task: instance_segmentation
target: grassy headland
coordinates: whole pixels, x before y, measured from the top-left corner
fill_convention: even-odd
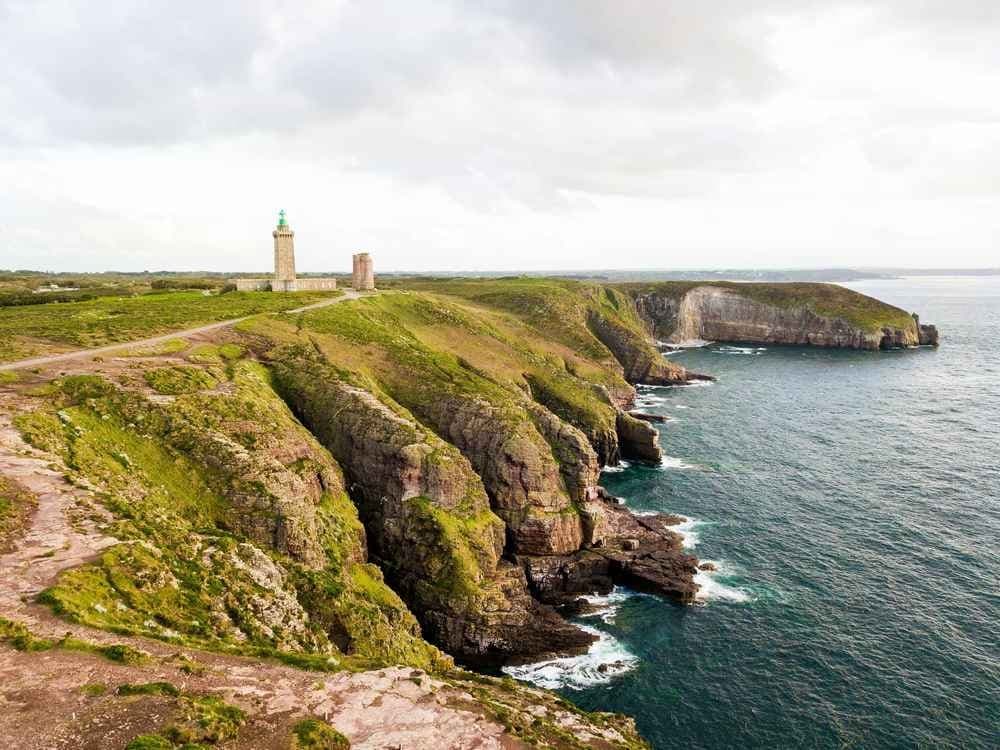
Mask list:
[[[279,312],[319,301],[337,293],[323,292],[303,292],[284,294],[265,292],[233,292],[225,294],[209,294],[199,291],[179,291],[125,296],[107,296],[76,302],[56,302],[0,307],[0,362],[8,362],[68,349],[86,348],[131,341],[189,327],[261,313]]]

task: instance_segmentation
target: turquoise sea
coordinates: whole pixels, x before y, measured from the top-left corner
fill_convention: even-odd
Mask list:
[[[670,355],[689,368],[718,376],[715,385],[641,390],[640,406],[671,418],[660,430],[667,460],[661,468],[634,466],[604,474],[604,485],[638,511],[670,511],[691,519],[682,529],[694,553],[719,565],[717,574],[703,576],[705,597],[690,607],[620,590],[602,599],[603,611],[580,621],[603,635],[591,655],[526,668],[517,675],[557,689],[586,708],[620,711],[632,715],[655,748],[1000,748],[1000,277],[975,278],[918,278],[849,284],[853,288],[918,313],[942,330],[941,348],[869,353],[773,347],[717,345]]]

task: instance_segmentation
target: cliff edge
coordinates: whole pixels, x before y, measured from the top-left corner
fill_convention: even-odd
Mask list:
[[[763,343],[871,350],[902,348],[938,344],[938,332],[935,326],[921,324],[917,316],[873,298],[833,284],[809,283],[774,284],[722,282],[663,282],[652,284],[625,284],[620,287],[631,299],[648,330],[659,340],[673,344],[700,340],[741,343]]]

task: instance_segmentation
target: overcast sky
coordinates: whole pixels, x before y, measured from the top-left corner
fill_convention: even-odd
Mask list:
[[[371,251],[378,270],[472,270],[636,268],[916,266],[1000,266],[1000,3],[995,0],[890,0],[850,3],[833,0],[524,0],[355,2],[250,0],[0,1],[0,268],[265,270],[271,265],[271,230],[282,207],[295,231],[299,270],[348,270],[351,251]]]

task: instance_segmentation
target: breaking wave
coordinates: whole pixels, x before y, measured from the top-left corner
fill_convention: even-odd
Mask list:
[[[610,593],[605,595],[596,594],[580,596],[597,609],[583,616],[587,618],[597,617],[607,624],[613,623],[622,603],[631,597],[641,595],[626,590],[620,587],[615,587]]]
[[[670,530],[681,535],[682,539],[682,546],[686,549],[693,549],[699,543],[699,535],[695,528],[705,523],[696,519],[681,516],[685,520],[681,523],[670,527]]]
[[[767,351],[767,347],[744,347],[728,345],[724,345],[712,350],[715,354],[758,356]]]
[[[693,579],[700,587],[695,597],[696,601],[702,603],[712,600],[722,600],[740,603],[744,603],[750,600],[750,594],[739,588],[721,583],[719,577],[725,578],[732,575],[733,571],[725,561],[718,561],[702,560],[701,563],[710,563],[716,566],[716,571],[704,571],[700,569]]]
[[[597,685],[609,683],[615,678],[632,670],[638,665],[638,659],[622,643],[609,634],[587,625],[579,625],[581,629],[596,636],[598,640],[592,644],[588,652],[584,655],[557,658],[532,664],[502,667],[503,672],[517,679],[529,682],[547,689],[566,688],[580,690]]]
[[[704,467],[687,462],[680,458],[663,455],[659,467],[662,470],[703,470]]]

